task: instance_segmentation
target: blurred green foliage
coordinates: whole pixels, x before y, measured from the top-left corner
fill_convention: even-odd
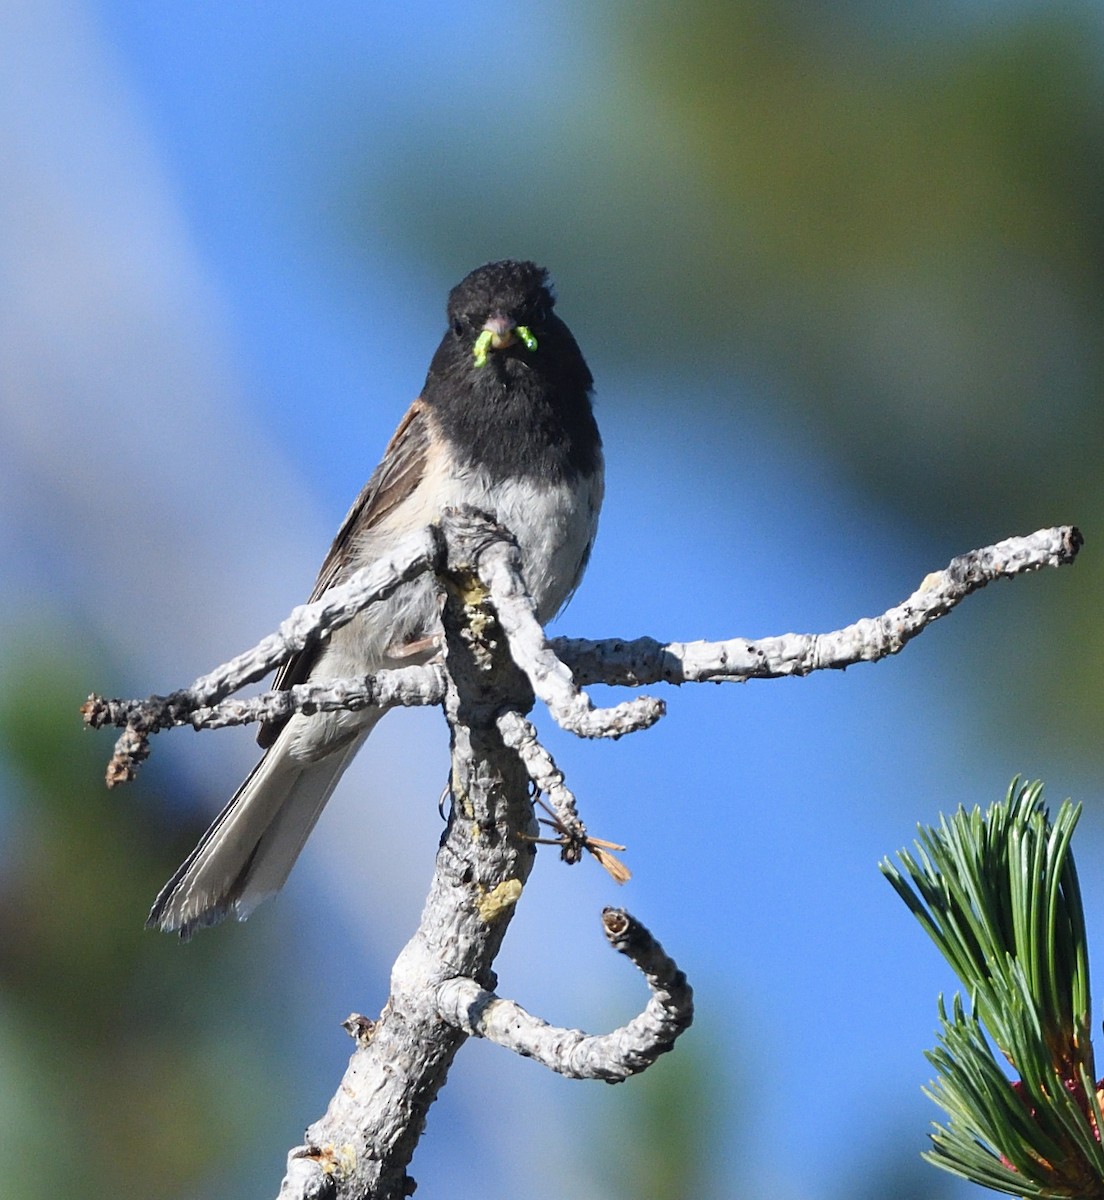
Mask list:
[[[102,779],[110,741],[81,731],[77,710],[90,684],[111,674],[82,649],[80,635],[54,630],[49,639],[17,634],[8,638],[8,665],[0,682],[0,748],[6,765],[4,817],[6,828],[0,885],[0,1108],[6,1132],[0,1143],[0,1170],[11,1194],[27,1198],[197,1195],[216,1164],[222,1173],[261,1135],[275,1076],[266,1048],[278,1031],[273,992],[278,991],[264,939],[201,939],[187,948],[143,929],[143,917],[165,876],[200,831],[172,820],[172,809],[200,812],[201,806],[182,784],[151,768],[146,779],[109,794]]]
[[[495,247],[522,245],[572,278],[571,319],[605,329],[612,345],[650,374],[676,366],[729,382],[731,395],[813,431],[882,502],[962,530],[1034,519],[1042,504],[1073,503],[1095,479],[1095,437],[1101,433],[1101,318],[1104,313],[1104,101],[1098,10],[1092,4],[924,7],[858,3],[818,6],[797,0],[646,0],[579,13],[580,39],[606,58],[603,94],[581,96],[569,131],[570,105],[527,114],[528,140],[505,148],[478,135],[465,110],[420,128],[416,111],[391,154],[375,127],[362,131],[372,150],[345,160],[373,168],[346,189],[353,240],[393,232],[446,278]],[[748,393],[737,381],[765,374],[777,383]]]
[[[714,204],[715,234],[701,249],[723,261],[751,353],[768,355],[772,373],[788,376],[807,419],[882,501],[962,527],[1036,520],[1043,505],[1074,504],[1094,486],[1104,411],[1099,404],[1104,276],[1104,97],[1096,14],[1081,5],[1025,5],[979,17],[964,6],[933,6],[926,14],[902,6],[706,1],[688,6],[657,0],[622,26],[631,54],[673,118]],[[716,307],[703,295],[694,309],[699,319]]]

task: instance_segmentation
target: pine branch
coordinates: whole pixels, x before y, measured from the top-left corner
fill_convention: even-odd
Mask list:
[[[1081,808],[1065,801],[1051,824],[1038,783],[1021,786],[1014,780],[1005,799],[985,811],[961,809],[932,828],[920,828],[914,852],[899,851],[903,874],[886,858],[882,870],[952,967],[970,998],[969,1011],[957,994],[948,1013],[941,997],[939,1046],[926,1055],[938,1075],[926,1092],[950,1116],[947,1125],[936,1125],[928,1161],[985,1186],[1018,1196],[1104,1198],[1104,1148],[1101,1144],[1101,1084],[1095,1082],[1087,944],[1080,890],[1070,844]]]

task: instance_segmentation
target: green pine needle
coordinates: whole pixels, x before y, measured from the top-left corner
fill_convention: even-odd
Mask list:
[[[1025,1197],[1104,1197],[1104,1153],[1098,1133],[1104,1124],[1089,1032],[1091,1023],[1089,976],[1083,909],[1070,843],[1081,809],[1065,801],[1051,824],[1039,783],[1022,786],[1014,780],[1003,803],[941,817],[938,827],[920,828],[914,854],[903,850],[898,855],[904,871],[884,859],[882,871],[949,962],[970,998],[969,1012],[956,994],[950,1014],[939,998],[940,1044],[926,1056],[938,1075],[926,1092],[948,1114],[949,1123],[935,1126],[928,1161],[990,1188]]]

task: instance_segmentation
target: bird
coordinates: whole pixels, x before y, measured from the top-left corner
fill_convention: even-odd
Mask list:
[[[555,308],[555,291],[547,271],[530,261],[503,260],[477,267],[449,292],[446,325],[420,393],[404,414],[377,467],[349,510],[319,571],[311,602],[391,550],[405,535],[435,523],[447,509],[471,507],[488,514],[512,533],[520,549],[523,577],[542,625],[559,612],[576,590],[592,551],[604,489],[603,446],[593,411],[593,379],[582,352]],[[146,925],[185,937],[232,914],[242,921],[264,900],[280,890],[340,777],[384,712],[371,708],[360,711],[297,715],[263,724],[257,738],[265,754],[156,898]],[[274,689],[370,674],[389,667],[428,661],[437,650],[440,623],[437,585],[431,575],[421,575],[285,663],[274,680]]]

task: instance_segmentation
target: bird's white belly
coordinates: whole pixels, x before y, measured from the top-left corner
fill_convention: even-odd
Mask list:
[[[437,478],[425,477],[415,494],[400,506],[402,526],[386,521],[363,537],[355,555],[356,565],[365,565],[381,555],[397,535],[436,521],[444,508],[469,506],[488,512],[517,538],[521,554],[526,585],[537,606],[538,619],[544,624],[561,608],[575,588],[595,533],[602,494],[600,478],[588,490],[530,480],[490,482],[481,471],[456,469],[442,456],[437,463]],[[335,633],[310,674],[313,679],[357,676],[388,666],[419,661],[393,652],[439,629],[437,581],[425,576],[410,582]]]
[[[465,503],[488,512],[514,535],[520,548],[526,585],[537,606],[538,618],[543,624],[551,619],[567,600],[576,585],[595,533],[601,494],[583,493],[567,485],[547,485],[528,479],[490,485],[470,472],[468,478],[458,482],[456,504]]]

